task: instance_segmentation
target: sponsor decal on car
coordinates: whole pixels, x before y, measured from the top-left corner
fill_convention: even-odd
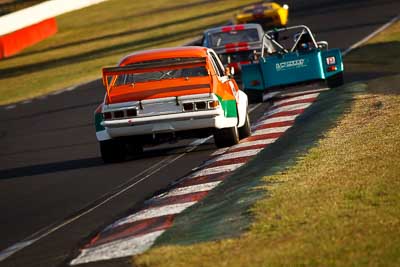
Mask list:
[[[327,65],[332,65],[336,64],[336,58],[333,56],[329,57],[326,58]]]
[[[302,68],[307,66],[307,62],[306,59],[297,59],[295,60],[288,61],[277,63],[276,64],[276,71],[282,71],[295,68]]]

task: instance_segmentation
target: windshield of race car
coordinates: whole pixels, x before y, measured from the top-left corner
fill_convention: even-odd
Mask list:
[[[243,30],[238,30],[223,32],[219,32],[213,33],[209,36],[210,42],[212,47],[219,47],[223,46],[227,44],[242,42],[254,42],[261,41],[257,29],[245,29]]]
[[[208,72],[205,66],[195,66],[197,67],[192,67],[176,69],[176,68],[164,70],[151,71],[147,71],[131,73],[127,73],[118,75],[116,80],[113,86],[118,86],[137,83],[152,81],[181,78],[192,77],[208,76]]]

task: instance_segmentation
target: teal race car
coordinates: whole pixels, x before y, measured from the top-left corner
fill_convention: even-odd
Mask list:
[[[300,85],[323,81],[331,88],[339,86],[343,84],[343,72],[344,70],[342,56],[340,49],[328,49],[328,44],[325,40],[317,42],[311,31],[306,25],[294,26],[271,30],[265,33],[263,37],[263,42],[261,54],[258,63],[242,65],[242,88],[247,94],[252,102],[259,102],[274,96],[279,92],[298,87]]]

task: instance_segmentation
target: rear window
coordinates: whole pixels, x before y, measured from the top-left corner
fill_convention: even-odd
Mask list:
[[[118,76],[114,85],[115,86],[144,82],[153,81],[172,79],[190,77],[195,77],[208,76],[208,72],[205,66],[196,66],[198,67],[193,67],[177,69],[171,69],[154,71],[148,72],[149,71],[143,72],[139,72],[123,74]]]
[[[235,30],[227,32],[220,32],[214,33],[210,35],[210,42],[212,47],[219,47],[223,46],[227,44],[242,42],[254,42],[261,41],[257,29],[246,29],[244,30]]]

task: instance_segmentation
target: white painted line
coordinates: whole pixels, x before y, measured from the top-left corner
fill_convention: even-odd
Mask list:
[[[186,152],[188,152],[192,151],[191,147],[195,147],[196,148],[206,142],[212,138],[212,136],[207,136],[209,137],[194,140],[193,142],[188,145],[189,149],[186,150]]]
[[[51,93],[51,95],[56,96],[54,95],[58,95],[65,92],[66,91],[64,88],[63,90],[59,90]]]
[[[64,91],[71,91],[76,89],[79,85],[77,86],[72,86],[65,89]],[[85,84],[86,84],[86,83],[85,82]]]
[[[210,163],[226,160],[238,158],[247,157],[253,156],[259,153],[262,149],[251,149],[247,150],[238,152],[233,152],[227,153],[217,158],[210,160]]]
[[[215,151],[210,155],[212,156],[216,156],[220,155],[224,153],[231,148],[227,147],[224,147],[226,148],[221,148]]]
[[[259,103],[255,105],[249,109],[248,113],[251,113],[252,112],[262,104],[263,103]]]
[[[191,201],[193,202],[188,202],[184,203],[169,205],[141,210],[131,215],[121,219],[112,224],[108,226],[105,230],[108,230],[125,224],[152,218],[163,216],[176,214],[181,212],[187,208],[198,202],[196,201]]]
[[[165,230],[157,231],[148,234],[133,238],[128,238],[119,240],[105,244],[97,246],[92,248],[82,249],[80,255],[75,259],[70,262],[70,265],[75,265],[98,261],[124,257],[136,255],[142,253],[151,247],[155,241]]]
[[[300,104],[295,104],[287,106],[285,106],[273,109],[269,111],[264,115],[269,116],[282,112],[294,111],[301,110],[305,109],[311,105],[313,103],[302,103]]]
[[[0,252],[0,262],[2,261],[16,252],[30,245],[36,241],[37,240],[29,240],[25,241],[19,242],[15,244]]]
[[[288,97],[288,96],[292,97],[302,95],[306,95],[311,93],[322,92],[330,90],[330,88],[329,87],[325,87],[323,88],[312,90],[308,90],[300,92],[286,93],[281,94],[281,97]]]
[[[248,150],[247,150],[239,152],[234,152],[226,153],[226,154],[221,156],[216,159],[215,160],[215,161],[219,161],[231,159],[244,157],[248,157],[253,156],[259,153],[262,149],[250,149]]]
[[[215,181],[217,182],[212,182],[195,185],[183,187],[179,187],[172,190],[164,194],[159,195],[152,198],[150,201],[151,203],[151,200],[157,200],[166,198],[171,197],[183,195],[193,193],[208,191],[212,190],[214,188],[222,182],[220,181]]]
[[[281,91],[277,91],[275,92],[271,92],[263,95],[263,101],[265,101],[274,97],[281,94]]]
[[[8,105],[10,106],[6,106],[5,109],[8,110],[16,108],[16,105]]]
[[[20,103],[22,104],[28,104],[32,102],[32,99],[27,99],[29,100],[24,100],[24,101]]]
[[[297,92],[292,92],[279,91],[266,94],[263,98],[263,101],[276,97],[283,98],[281,97],[296,96],[305,95],[313,93],[321,92],[326,91],[331,89],[329,87],[325,87],[325,88],[316,89],[312,90],[308,90]]]
[[[353,50],[357,48],[368,41],[375,36],[389,27],[397,21],[400,17],[400,15],[398,15],[382,26],[367,36],[361,40],[355,43],[343,52],[342,55],[345,56]]]
[[[236,163],[238,164],[234,164],[219,166],[210,168],[206,168],[198,171],[186,177],[186,179],[192,179],[198,177],[216,174],[221,173],[230,172],[235,170],[243,165],[245,163]]]
[[[320,93],[314,93],[310,94],[297,96],[290,98],[282,100],[281,100],[274,102],[273,106],[278,106],[283,104],[288,103],[295,101],[311,99],[317,98],[318,97]]]
[[[297,115],[286,116],[271,118],[266,119],[262,121],[261,121],[254,125],[254,128],[256,128],[262,125],[266,125],[275,123],[291,121],[293,121],[301,114],[295,114]]]
[[[282,127],[277,127],[269,128],[258,130],[252,134],[252,136],[256,136],[261,135],[275,133],[282,133],[284,132],[292,126],[284,126]]]
[[[232,149],[242,148],[251,146],[260,145],[265,145],[270,144],[276,141],[279,138],[269,138],[265,139],[259,140],[245,142],[235,145]]]

